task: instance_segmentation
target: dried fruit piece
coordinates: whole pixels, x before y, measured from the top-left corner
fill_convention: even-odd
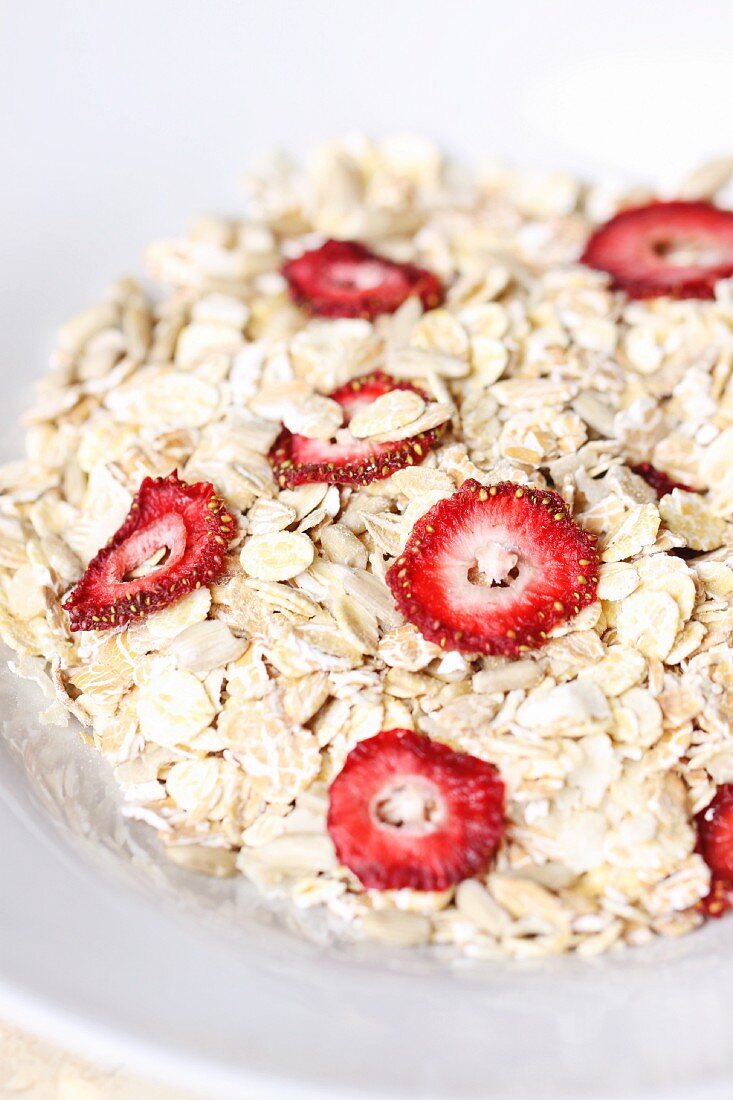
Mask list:
[[[352,870],[366,888],[440,891],[485,869],[503,834],[503,783],[494,766],[411,731],[394,728],[356,744],[330,789],[328,828],[340,861]]]
[[[706,202],[671,201],[654,203],[622,211],[595,231],[587,242],[581,262],[611,274],[616,287],[623,290],[632,298],[646,298],[667,295],[677,298],[712,298],[716,281],[733,275],[733,214]]]
[[[732,907],[733,897],[733,784],[728,783],[719,787],[712,801],[697,817],[698,839],[699,850],[712,873],[710,893],[700,904],[707,916],[718,917]]]
[[[275,442],[269,456],[278,482],[282,487],[292,488],[306,482],[326,482],[334,484],[367,484],[374,480],[388,477],[397,470],[420,462],[434,445],[441,430],[440,426],[419,433],[406,439],[378,442],[369,439],[359,440],[348,435],[347,440],[330,442],[295,434],[284,428]],[[407,382],[399,382],[379,370],[351,381],[329,396],[344,409],[344,423],[347,428],[352,418],[383,395],[395,390],[411,391],[427,402],[428,396]]]
[[[528,488],[507,481],[487,488],[469,478],[456,494],[435,504],[414,526],[403,552],[385,576],[400,610],[428,639],[448,649],[517,657],[520,653],[544,644],[549,631],[595,600],[599,565],[593,538],[574,522],[562,498],[554,492]]]
[[[690,493],[699,491],[683,483],[674,480],[664,472],[659,470],[647,461],[630,467],[633,472],[644,479],[656,493],[659,499],[676,489],[680,489]]]
[[[398,263],[379,256],[359,242],[330,239],[321,246],[285,263],[281,271],[289,284],[291,296],[298,304],[316,316],[372,319],[381,314],[394,313],[409,296],[419,297],[425,309],[435,308],[443,299],[443,289],[437,277],[428,270],[409,263]]]
[[[221,571],[227,546],[235,532],[235,521],[210,483],[185,484],[174,471],[166,478],[144,478],[126,520],[107,545],[98,552],[63,606],[69,613],[71,630],[108,630],[142,619],[176,601],[189,592],[213,580]],[[162,550],[163,560],[142,575],[130,576]]]
[[[699,907],[708,918],[720,918],[733,907],[733,886],[726,880],[713,875],[711,880],[709,893],[699,902]]]

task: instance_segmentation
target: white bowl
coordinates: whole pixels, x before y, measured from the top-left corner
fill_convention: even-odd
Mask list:
[[[27,382],[41,371],[52,328],[125,270],[139,270],[141,247],[154,236],[175,233],[201,208],[237,209],[236,175],[252,156],[277,142],[298,147],[348,129],[420,130],[475,158],[481,153],[538,166],[607,169],[617,176],[671,177],[728,142],[729,58],[733,12],[727,0],[555,4],[516,0],[510,5],[436,0],[382,0],[268,4],[76,0],[74,5],[30,0],[4,9],[0,80],[0,136],[7,186],[0,209],[1,386],[5,457],[17,450],[20,435],[9,427],[27,399]],[[70,732],[40,728],[36,688],[0,674],[0,1013],[84,1053],[225,1097],[318,1097],[553,1098],[729,1098],[733,1089],[733,1026],[727,979],[733,980],[733,920],[712,923],[695,936],[599,960],[564,959],[525,965],[453,964],[427,954],[362,946],[323,947],[289,930],[240,882],[199,880],[159,860],[149,832],[122,819],[105,765]]]
[[[3,728],[0,761],[0,881],[0,1014],[101,1061],[124,1060],[127,1067],[223,1096],[309,1100],[313,1097],[525,1098],[562,1100],[628,1097],[729,1097],[733,1071],[733,1018],[728,1010],[728,978],[733,981],[732,922],[712,924],[699,934],[598,960],[560,959],[533,964],[447,963],[426,953],[383,949],[370,945],[318,946],[318,928],[310,929],[311,941],[286,927],[242,880],[213,881],[188,874],[158,858],[150,830],[122,818],[110,770],[71,730],[39,731],[33,717],[37,690],[3,672],[0,681]]]

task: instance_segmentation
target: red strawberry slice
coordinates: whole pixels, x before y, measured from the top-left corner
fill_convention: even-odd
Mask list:
[[[439,502],[415,524],[402,554],[385,575],[399,609],[430,640],[448,649],[516,657],[522,652],[543,645],[550,630],[595,600],[599,564],[593,538],[574,522],[562,498],[554,492],[524,487],[507,481],[487,488],[469,479],[454,496]]]
[[[315,316],[372,319],[381,314],[393,313],[410,296],[419,297],[425,309],[435,308],[443,299],[443,289],[437,277],[428,270],[409,263],[397,263],[377,255],[361,243],[330,239],[318,248],[285,263],[281,271],[289,284],[291,296],[298,304]]]
[[[350,439],[347,443],[313,439],[282,429],[269,454],[276,479],[281,486],[291,488],[306,482],[319,482],[366,485],[375,480],[386,478],[399,469],[421,462],[442,432],[442,427],[423,432],[404,440],[379,443],[368,440]],[[414,391],[427,400],[429,396],[407,382],[400,382],[378,371],[349,382],[328,396],[344,408],[344,424],[348,424],[357,411],[384,394],[396,389]]]
[[[699,902],[698,907],[706,917],[716,919],[720,918],[733,907],[733,885],[726,880],[712,875],[709,893]]]
[[[677,298],[712,298],[716,281],[733,275],[733,212],[720,209],[707,202],[672,201],[655,203],[622,211],[594,232],[587,243],[581,262],[610,274],[617,288],[638,299],[667,295]]]
[[[328,828],[339,859],[369,889],[403,889],[440,891],[484,870],[499,844],[503,833],[504,785],[495,767],[473,756],[457,752],[429,738],[404,729],[393,729],[356,744],[330,790]]]
[[[99,551],[63,605],[69,613],[71,630],[108,630],[139,620],[169,605],[194,589],[209,583],[221,572],[227,547],[235,532],[235,521],[210,483],[185,484],[174,471],[166,478],[144,478],[126,520],[107,545]],[[167,552],[162,564],[146,575],[125,579],[162,548]]]
[[[697,816],[698,848],[712,873],[710,894],[701,903],[704,912],[710,917],[719,917],[732,906],[733,894],[733,784],[725,784],[719,787],[711,803]]]
[[[659,470],[650,463],[646,462],[631,467],[633,472],[644,479],[656,493],[659,499],[677,489],[689,492],[695,492],[699,491],[683,483],[673,480],[668,474]]]

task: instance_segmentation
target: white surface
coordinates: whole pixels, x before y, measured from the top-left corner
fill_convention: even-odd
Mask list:
[[[195,1097],[187,1091],[157,1083],[148,1083],[127,1074],[123,1066],[101,1067],[80,1059],[26,1032],[0,1023],[0,1095],[8,1100],[21,1096],[23,1100],[212,1100],[211,1095]]]
[[[277,143],[299,148],[344,130],[423,131],[465,154],[645,178],[669,178],[705,156],[733,148],[729,103],[733,8],[729,1],[576,3],[379,0],[315,2],[0,0],[0,378],[5,428],[27,399],[26,382],[42,370],[51,330],[119,273],[136,269],[146,241],[181,229],[201,208],[237,209],[237,174],[254,155]],[[23,731],[21,720],[36,704],[4,678],[4,732],[25,752],[25,768],[3,747],[0,764],[0,1013],[85,1051],[224,1096],[273,1097],[485,1097],[498,1098],[729,1097],[733,1086],[733,1029],[728,990],[733,979],[733,920],[689,939],[597,963],[566,961],[534,967],[468,967],[453,973],[416,955],[323,951],[271,925],[239,884],[207,884],[157,869],[108,807],[94,762],[65,742]],[[31,800],[26,767],[62,786],[53,799],[86,843],[73,849]]]
[[[156,861],[149,831],[129,827],[116,812],[116,793],[97,754],[83,747],[72,730],[33,731],[34,688],[0,672],[0,777],[0,876],[0,1016],[43,1034],[66,1047],[224,1100],[333,1100],[419,1097],[443,1100],[616,1100],[641,1097],[729,1100],[733,1068],[733,1020],[728,1009],[733,957],[729,952],[733,922],[719,922],[700,934],[603,960],[560,959],[537,965],[461,964],[453,968],[419,953],[381,950],[367,943],[326,950],[281,928],[243,881],[211,882]]]

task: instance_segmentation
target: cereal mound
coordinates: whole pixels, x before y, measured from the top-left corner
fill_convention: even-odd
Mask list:
[[[129,814],[156,827],[170,859],[215,877],[243,874],[269,897],[320,910],[333,932],[395,943],[440,945],[474,958],[529,957],[573,951],[586,955],[692,930],[702,923],[711,874],[697,847],[696,817],[733,775],[733,280],[719,279],[709,299],[632,298],[578,259],[597,225],[653,197],[640,191],[625,195],[560,174],[528,175],[491,167],[471,174],[416,137],[374,143],[354,138],[319,149],[305,171],[278,157],[249,177],[249,216],[236,220],[201,217],[186,237],[152,244],[146,262],[158,290],[151,299],[129,278],[65,325],[27,421],[26,458],[0,467],[0,635],[15,652],[13,671],[43,683],[51,700],[39,720],[64,726],[72,714],[113,767]],[[503,482],[558,494],[572,521],[591,536],[598,557],[597,596],[515,656],[479,655],[430,641],[399,611],[385,579],[421,517],[471,480],[488,489]],[[368,889],[338,860],[327,827],[329,789],[356,743],[392,729],[413,731],[494,766],[505,784],[505,833],[493,860],[480,874],[442,891]],[[176,472],[184,483],[212,485],[234,522],[217,577],[121,629],[72,631],[63,604],[97,554],[124,524],[142,482]],[[317,316],[292,295],[282,268],[330,238],[360,242],[394,269],[433,273],[445,296],[435,309],[411,292],[393,311],[372,316]],[[275,476],[270,455],[284,431],[310,453],[401,456],[350,484]],[[344,423],[344,404],[329,396],[377,371],[398,382]],[[680,197],[733,206],[727,174],[713,164],[681,185]],[[644,463],[681,486],[658,496]],[[134,572],[143,578],[161,563],[154,556]]]

